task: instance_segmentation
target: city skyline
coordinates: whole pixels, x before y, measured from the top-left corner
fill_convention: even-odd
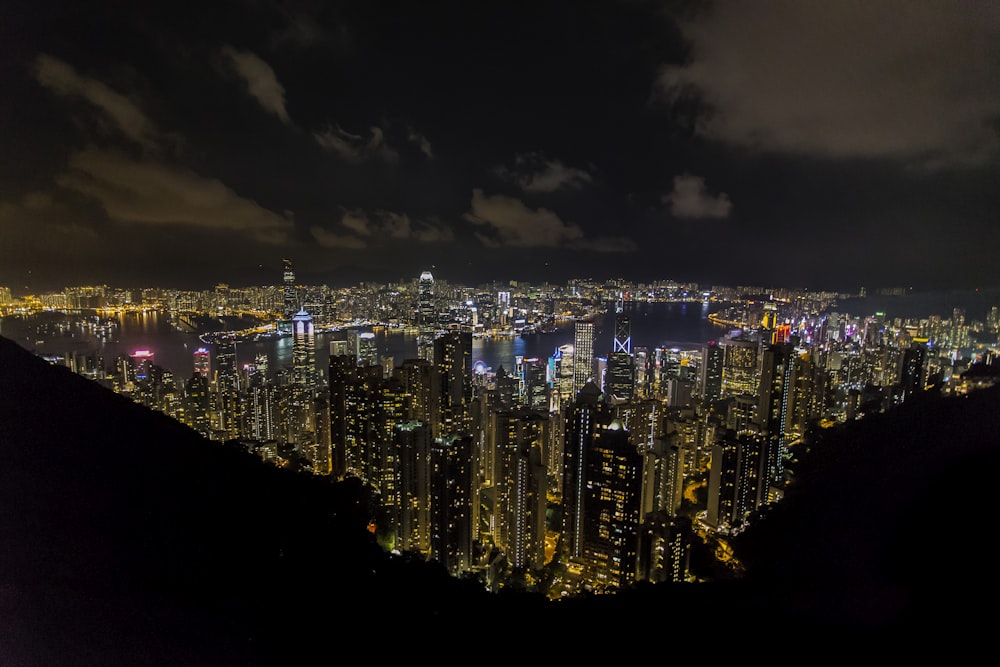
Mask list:
[[[288,257],[301,284],[343,285],[416,279],[424,270],[455,284],[505,280],[564,282],[573,278],[618,276],[636,283],[668,278],[702,284],[742,284],[853,291],[859,287],[972,288],[997,286],[992,253],[997,241],[1000,92],[1000,9],[987,3],[858,4],[622,1],[601,6],[562,2],[471,8],[459,2],[397,8],[384,3],[230,2],[204,5],[102,3],[99,7],[16,0],[0,33],[7,54],[0,81],[8,93],[0,103],[0,151],[0,285],[43,293],[72,284],[158,285],[181,289],[276,284]]]

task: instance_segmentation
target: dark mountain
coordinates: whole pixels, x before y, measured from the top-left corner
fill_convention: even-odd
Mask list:
[[[477,585],[450,577],[436,565],[393,556],[380,549],[367,527],[371,511],[360,485],[282,471],[242,451],[203,439],[194,432],[0,338],[0,665],[281,665],[335,662],[345,655],[392,661],[434,654],[471,657],[480,646],[517,656],[542,642],[560,660],[622,645],[606,655],[646,655],[643,646],[708,656],[766,650],[774,658],[806,638],[829,651],[876,643],[895,654],[942,638],[965,648],[992,616],[988,607],[1000,589],[991,544],[1000,443],[1000,390],[984,389],[961,399],[929,398],[825,433],[799,455],[795,481],[784,500],[733,543],[748,572],[740,581],[644,587],[619,594],[553,602],[525,593],[488,594]]]

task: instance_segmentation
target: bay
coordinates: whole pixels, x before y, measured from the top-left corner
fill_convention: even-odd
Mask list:
[[[179,329],[166,313],[151,311],[100,317],[92,311],[70,312],[45,311],[28,316],[10,316],[0,319],[0,334],[13,340],[28,350],[57,362],[85,368],[87,358],[99,359],[105,368],[112,367],[116,358],[140,350],[152,352],[154,362],[181,379],[190,378],[194,369],[194,352],[200,348],[208,349],[215,365],[215,348],[200,341],[198,332]],[[623,312],[630,317],[633,348],[675,347],[681,349],[696,349],[709,340],[724,335],[726,331],[708,321],[708,314],[719,309],[720,305],[697,302],[635,302],[625,305]],[[494,371],[502,367],[512,371],[518,357],[546,360],[562,346],[574,342],[574,322],[564,319],[554,332],[511,337],[473,338],[472,360]],[[237,343],[237,362],[238,366],[253,363],[260,354],[268,360],[269,375],[292,364],[292,340],[288,337]],[[374,329],[376,346],[380,356],[391,358],[394,366],[417,355],[416,335],[398,330]],[[604,357],[612,350],[615,311],[610,308],[595,319],[595,356]],[[345,338],[345,332],[322,332],[316,334],[316,359],[319,372],[325,377],[331,341]],[[211,330],[223,330],[223,323],[219,323]],[[369,327],[358,331],[373,331]]]

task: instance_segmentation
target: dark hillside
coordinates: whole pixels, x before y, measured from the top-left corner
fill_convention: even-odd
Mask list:
[[[748,647],[809,637],[832,649],[855,650],[880,639],[897,657],[916,639],[946,640],[966,649],[992,613],[979,611],[998,593],[992,539],[1000,438],[1000,390],[983,390],[963,399],[933,399],[830,431],[802,457],[797,480],[784,502],[735,543],[750,572],[744,581],[639,588],[628,593],[552,603],[524,594],[488,595],[477,586],[448,577],[434,564],[406,561],[384,553],[366,529],[369,513],[360,487],[280,470],[243,452],[206,440],[169,418],[146,409],[0,339],[0,665],[281,665],[335,662],[345,653],[377,660],[430,655],[441,648],[481,642],[517,656],[540,639],[556,647],[554,655],[593,657],[591,644],[612,632],[638,651],[647,642],[693,655],[740,654]]]

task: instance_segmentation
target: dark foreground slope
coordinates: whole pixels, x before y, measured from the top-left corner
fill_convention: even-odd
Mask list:
[[[520,594],[488,595],[476,586],[450,578],[432,564],[406,562],[382,552],[366,528],[370,511],[358,486],[289,473],[207,440],[163,415],[147,410],[0,338],[0,665],[212,665],[327,664],[358,656],[374,661],[479,655],[473,644],[486,644],[492,657],[523,658],[542,642],[554,660],[578,656],[642,656],[652,647],[673,655],[784,651],[806,637],[829,650],[871,650],[873,640],[900,656],[906,646],[929,638],[969,645],[978,620],[973,607],[997,592],[991,547],[1000,410],[997,391],[918,406],[839,431],[815,446],[785,502],[736,545],[751,570],[744,581],[641,588],[624,594],[553,603]]]

